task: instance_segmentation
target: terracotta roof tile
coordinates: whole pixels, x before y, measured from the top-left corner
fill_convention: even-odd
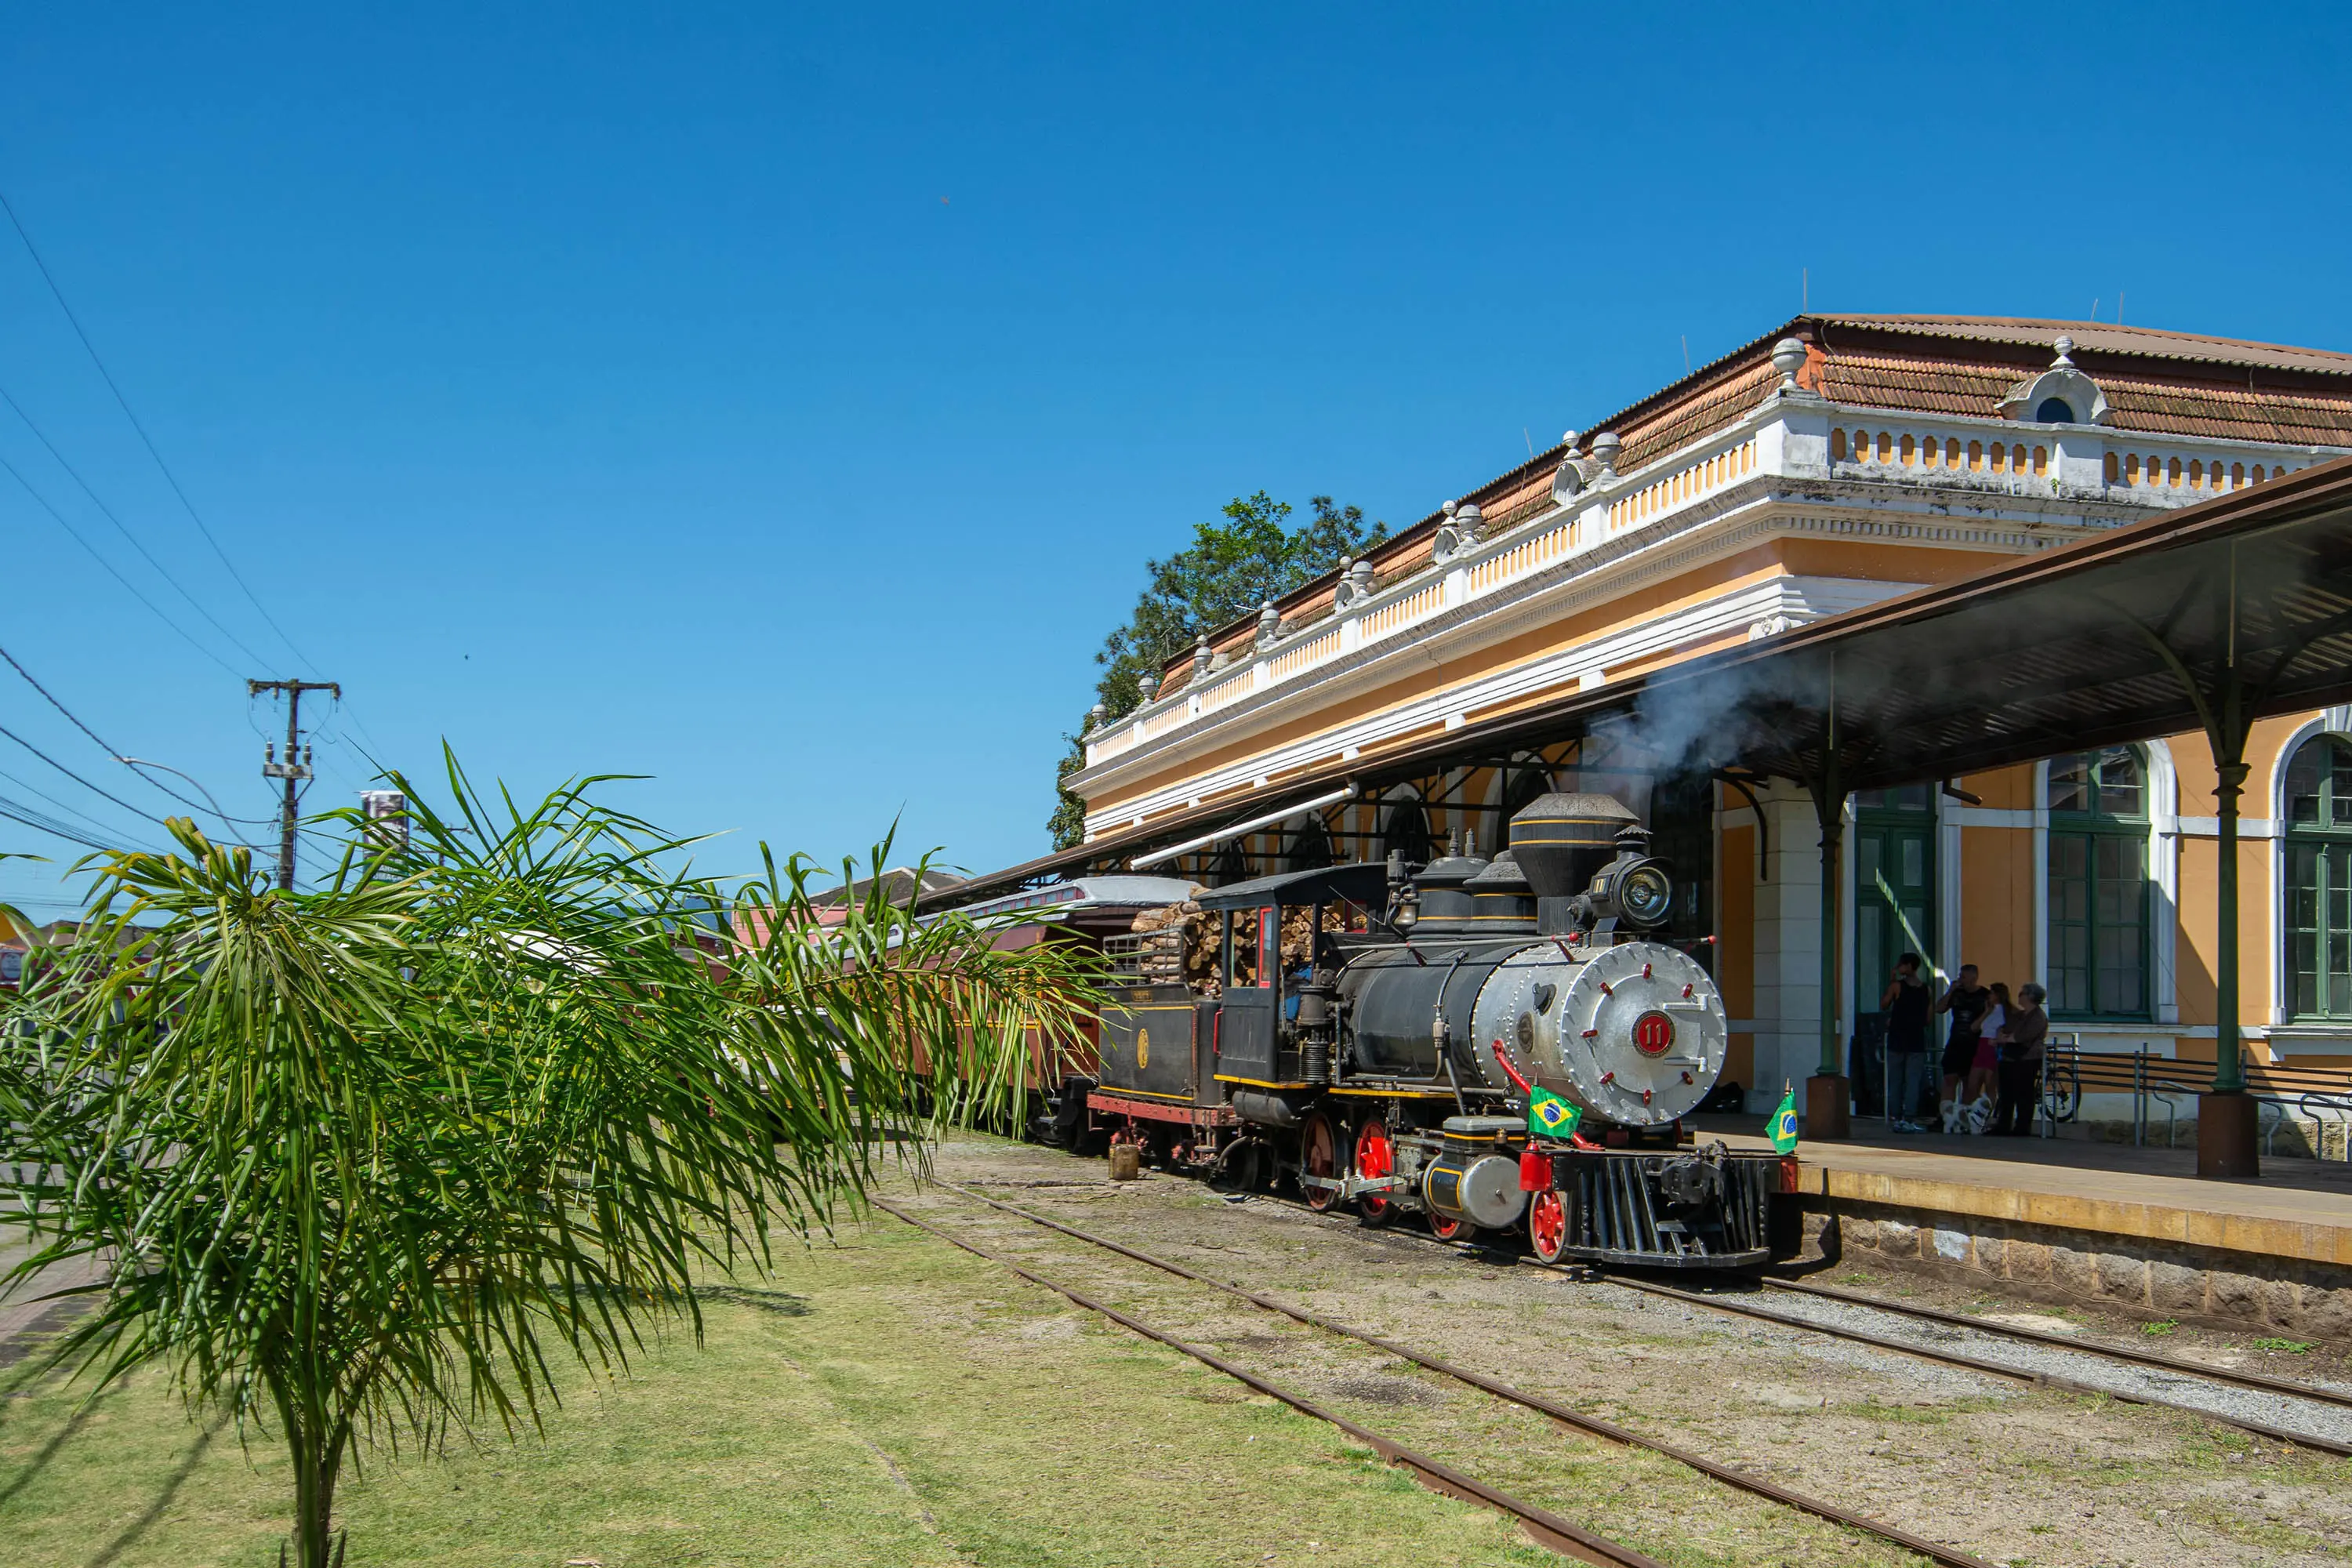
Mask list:
[[[1808,319],[1832,325],[1843,324],[1915,336],[2047,348],[2057,334],[2071,337],[2079,351],[2221,364],[2264,366],[2352,377],[2352,353],[2265,343],[2158,329],[2054,320],[1919,315],[1817,315]]]

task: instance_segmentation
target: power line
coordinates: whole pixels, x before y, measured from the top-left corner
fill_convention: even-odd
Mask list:
[[[236,668],[203,644],[145,595],[89,542],[76,528],[4,457],[0,457],[0,465],[65,531],[135,598],[196,650],[234,676]]]
[[[158,574],[179,593],[182,598],[247,658],[259,663],[261,657],[254,652],[188,591],[131,531],[60,451],[5,386],[0,386],[0,401],[4,401],[97,508]]]
[[[203,520],[115,381],[4,192],[0,192],[0,211],[5,211],[24,246],[103,380],[190,518],[222,564],[264,620],[303,666],[312,663],[275,620],[240,574]]]
[[[0,778],[37,795],[72,816],[77,817],[100,833],[112,834],[117,831],[116,827],[55,796],[15,774],[0,770]],[[35,808],[22,806],[22,803],[13,803],[28,811]]]
[[[5,727],[0,727],[0,737],[14,742],[78,784],[148,822],[164,826],[164,820],[146,812],[78,774]]]
[[[0,647],[0,658],[79,730],[114,760],[130,769],[133,774],[175,801],[194,809],[205,809],[182,794],[151,778],[135,765],[134,761],[106,742],[30,673],[5,647]],[[261,819],[238,819],[230,817],[215,804],[208,808],[225,823],[257,824]]]

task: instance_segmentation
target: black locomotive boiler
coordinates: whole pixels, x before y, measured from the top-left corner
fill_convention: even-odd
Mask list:
[[[1101,1019],[1098,1080],[1066,1083],[1061,1098],[1064,1140],[1077,1148],[1108,1131],[1173,1167],[1205,1169],[1243,1185],[1293,1182],[1316,1210],[1349,1205],[1368,1226],[1420,1214],[1441,1237],[1523,1230],[1538,1258],[1687,1268],[1750,1268],[1798,1249],[1794,1167],[1777,1155],[1699,1144],[1683,1127],[1723,1071],[1728,1021],[1711,975],[1688,952],[1650,935],[1668,916],[1674,887],[1637,817],[1612,795],[1556,793],[1534,802],[1509,823],[1509,846],[1489,860],[1454,852],[1417,868],[1391,859],[1272,876],[1214,889],[1138,947]],[[1555,1131],[1530,1133],[1528,1101],[1542,1089],[1574,1110]]]

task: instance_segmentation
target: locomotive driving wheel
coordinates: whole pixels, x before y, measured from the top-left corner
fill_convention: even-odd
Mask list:
[[[1431,1232],[1439,1240],[1448,1242],[1476,1239],[1477,1227],[1467,1220],[1453,1219],[1433,1210],[1428,1216]]]
[[[1309,1114],[1301,1131],[1300,1168],[1302,1174],[1337,1181],[1342,1176],[1341,1141],[1330,1117],[1320,1110]],[[1320,1187],[1301,1183],[1305,1198],[1311,1211],[1327,1212],[1336,1205],[1339,1194],[1336,1187]]]
[[[1531,1247],[1540,1261],[1549,1264],[1558,1262],[1567,1248],[1568,1222],[1563,1194],[1556,1190],[1544,1190],[1529,1194],[1528,1226]]]
[[[1375,1179],[1394,1173],[1394,1146],[1383,1119],[1377,1113],[1367,1115],[1359,1125],[1354,1145],[1354,1171],[1359,1179]],[[1395,1202],[1385,1193],[1368,1193],[1358,1195],[1357,1205],[1360,1222],[1370,1228],[1389,1225],[1399,1212]]]

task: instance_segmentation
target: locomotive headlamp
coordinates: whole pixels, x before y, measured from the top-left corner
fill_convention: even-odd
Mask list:
[[[1596,916],[1614,916],[1635,927],[1649,928],[1664,923],[1670,914],[1674,885],[1662,864],[1648,858],[1622,856],[1595,877],[1589,899]]]
[[[1664,868],[1654,861],[1643,861],[1628,869],[1619,878],[1616,889],[1617,902],[1624,918],[1635,924],[1648,928],[1664,923],[1670,915],[1673,892],[1672,881]]]

